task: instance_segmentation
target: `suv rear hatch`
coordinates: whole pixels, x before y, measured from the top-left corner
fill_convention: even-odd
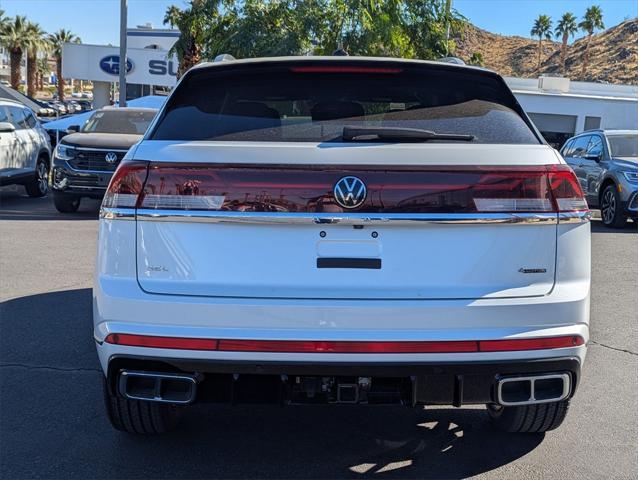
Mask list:
[[[103,207],[136,208],[138,282],[149,293],[219,297],[337,299],[465,299],[545,295],[553,288],[558,210],[582,208],[572,172],[560,164],[552,149],[542,144],[499,76],[486,72],[420,62],[300,61],[248,63],[192,70],[173,93],[155,128],[137,148],[134,162],[121,165],[110,187]],[[360,137],[345,139],[344,128],[360,128]],[[416,137],[404,138],[405,128],[418,129]]]

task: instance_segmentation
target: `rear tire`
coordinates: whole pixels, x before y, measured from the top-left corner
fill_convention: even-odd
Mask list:
[[[79,209],[81,198],[76,196],[69,195],[62,193],[54,191],[53,197],[55,208],[61,213],[75,213]]]
[[[553,430],[559,427],[564,420],[567,414],[569,406],[569,400],[562,400],[564,401],[531,405],[513,406],[509,406],[505,407],[493,404],[487,404],[487,410],[492,422],[498,429],[506,432],[529,433],[538,433]]]
[[[174,429],[179,423],[181,412],[177,406],[168,404],[132,400],[110,393],[106,383],[106,379],[103,379],[104,400],[108,419],[113,427],[118,430],[133,434],[148,435],[154,435],[168,432]]]
[[[626,223],[626,218],[623,214],[617,189],[614,184],[609,184],[604,190],[601,196],[600,206],[602,222],[606,227],[613,228],[622,228]]]
[[[48,175],[49,169],[47,160],[44,158],[39,158],[37,164],[34,179],[24,185],[28,196],[34,198],[44,197],[48,192]]]

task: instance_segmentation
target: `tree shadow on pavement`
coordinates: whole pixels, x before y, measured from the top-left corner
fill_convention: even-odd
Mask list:
[[[492,470],[526,455],[543,441],[543,434],[505,434],[493,430],[483,408],[428,408],[332,406],[285,407],[262,405],[221,406],[200,404],[186,408],[180,429],[167,435],[155,437],[133,436],[112,430],[104,414],[100,371],[92,339],[91,289],[81,289],[40,294],[8,300],[0,305],[0,426],[2,437],[0,444],[0,468],[5,478],[43,477],[76,478],[345,478],[380,475],[395,478],[462,478]]]

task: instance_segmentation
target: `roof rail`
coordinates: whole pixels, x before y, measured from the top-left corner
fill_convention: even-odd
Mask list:
[[[436,60],[436,61],[445,63],[449,63],[459,65],[466,65],[464,61],[461,59],[457,57],[453,57],[449,56],[451,57],[442,57]]]
[[[228,61],[232,61],[237,60],[232,55],[228,54],[222,54],[218,55],[214,58],[213,63],[216,63]]]

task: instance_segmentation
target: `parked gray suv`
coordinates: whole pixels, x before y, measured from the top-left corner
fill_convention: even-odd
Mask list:
[[[563,157],[576,173],[590,208],[600,208],[603,225],[616,228],[622,227],[629,216],[638,222],[638,130],[592,130],[583,133],[567,140],[561,151]]]

